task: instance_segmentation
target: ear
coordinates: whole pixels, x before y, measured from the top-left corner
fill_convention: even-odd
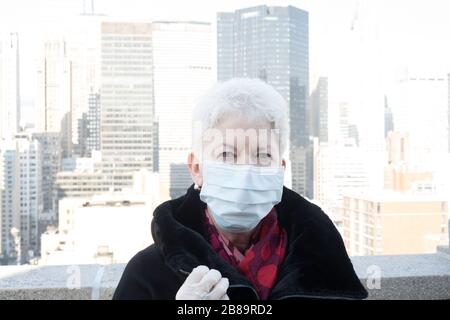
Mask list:
[[[285,171],[286,169],[286,163],[285,159],[282,159],[281,163],[281,167],[282,166]]]
[[[188,154],[188,156],[187,163],[190,174],[193,181],[196,185],[201,186],[203,182],[202,175],[200,168],[200,164],[199,161],[192,151]]]

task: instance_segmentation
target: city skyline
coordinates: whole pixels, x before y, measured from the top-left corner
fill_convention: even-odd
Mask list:
[[[314,83],[320,76],[328,76],[335,89],[330,90],[330,101],[342,100],[342,96],[351,88],[343,84],[349,79],[346,75],[351,64],[346,54],[351,29],[358,17],[357,11],[364,10],[364,6],[368,7],[367,12],[376,12],[376,14],[366,14],[381,41],[379,55],[386,79],[385,84],[392,82],[401,68],[398,61],[419,64],[436,69],[450,70],[450,64],[445,57],[450,55],[450,45],[444,41],[440,31],[450,29],[450,2],[443,0],[435,0],[431,6],[423,0],[407,1],[396,1],[395,5],[387,1],[362,1],[363,5],[358,5],[359,0],[343,0],[338,2],[329,0],[277,0],[262,1],[258,0],[215,2],[201,0],[185,3],[174,0],[158,2],[151,2],[139,0],[131,0],[135,5],[124,6],[121,0],[110,1],[96,0],[94,10],[103,16],[80,15],[83,11],[83,3],[86,2],[86,11],[90,10],[88,0],[70,0],[62,1],[46,0],[36,1],[22,0],[18,1],[0,3],[0,27],[6,31],[19,32],[21,39],[21,76],[22,106],[25,120],[29,121],[32,110],[33,84],[30,74],[34,63],[29,55],[35,50],[41,34],[49,32],[54,33],[55,25],[59,25],[58,30],[76,30],[80,23],[80,19],[91,20],[98,18],[124,21],[129,20],[139,22],[157,20],[179,20],[184,21],[195,20],[212,23],[214,33],[216,13],[222,11],[230,11],[243,7],[250,7],[263,4],[284,6],[293,5],[310,13],[311,64],[310,82]],[[25,13],[20,9],[24,7],[30,8]],[[398,23],[399,16],[403,23]],[[204,10],[196,10],[201,6]]]
[[[124,4],[118,0],[107,6],[102,0],[92,1],[65,0],[64,4],[46,0],[46,8],[27,23],[37,26],[34,34],[23,24],[20,32],[8,18],[0,22],[7,32],[0,33],[0,114],[0,197],[2,246],[14,253],[12,242],[22,237],[10,233],[12,226],[21,230],[24,250],[19,250],[21,262],[39,252],[40,234],[67,216],[59,201],[66,199],[70,210],[79,208],[82,197],[88,203],[99,194],[106,194],[113,199],[123,197],[121,215],[126,211],[126,193],[150,183],[154,189],[144,191],[162,201],[181,196],[192,182],[185,162],[191,147],[191,111],[199,97],[216,82],[238,77],[260,78],[275,88],[287,102],[289,129],[285,185],[323,208],[337,226],[347,231],[348,245],[357,254],[383,252],[358,237],[359,223],[354,221],[361,213],[349,214],[349,203],[373,199],[374,207],[387,201],[382,192],[397,193],[399,203],[411,206],[405,197],[411,194],[440,195],[429,212],[440,217],[427,220],[435,238],[439,229],[443,235],[447,230],[443,227],[450,198],[450,50],[447,44],[435,53],[439,40],[423,37],[444,27],[443,18],[450,12],[437,14],[434,25],[427,15],[443,7],[443,3],[421,12],[423,19],[415,26],[420,1],[412,2],[410,14],[402,17],[406,24],[393,25],[401,6],[391,6],[388,11],[373,1],[345,0],[346,5],[331,13],[326,10],[334,7],[330,0],[319,0],[326,8],[310,1],[251,1],[221,5],[205,5],[203,13],[191,8],[182,14],[185,4],[171,10],[163,6],[151,14],[144,11],[152,7],[138,0],[132,0],[141,10],[114,11]],[[417,228],[417,243],[430,235],[425,228]],[[45,241],[65,241],[56,233],[49,232]],[[21,131],[17,127],[19,117],[22,125],[35,122]],[[83,218],[82,230],[88,230],[89,219]],[[400,221],[403,211],[399,209],[395,214]],[[80,211],[95,212],[95,208]]]

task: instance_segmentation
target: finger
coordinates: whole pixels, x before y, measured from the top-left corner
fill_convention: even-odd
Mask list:
[[[200,288],[206,292],[210,292],[214,285],[215,285],[219,282],[222,277],[220,272],[214,269],[210,269],[203,277],[199,284],[198,283],[199,288]]]
[[[225,295],[227,291],[229,286],[229,282],[227,278],[222,278],[214,287],[211,291],[209,295],[209,299],[212,300],[221,300],[221,298]]]
[[[195,284],[200,282],[203,278],[209,271],[209,269],[207,266],[201,265],[193,269],[191,273],[188,276],[185,281],[185,284]]]

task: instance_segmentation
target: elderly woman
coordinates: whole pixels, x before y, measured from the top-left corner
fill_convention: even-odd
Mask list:
[[[234,79],[216,85],[200,101],[193,112],[193,147],[188,156],[188,166],[193,182],[184,196],[163,203],[155,209],[151,226],[154,244],[136,254],[127,265],[112,299],[211,299],[215,300],[313,298],[336,298],[359,299],[367,297],[367,293],[355,273],[340,235],[330,219],[320,208],[283,185],[286,162],[282,157],[287,144],[288,128],[286,104],[281,95],[270,86],[259,79]]]

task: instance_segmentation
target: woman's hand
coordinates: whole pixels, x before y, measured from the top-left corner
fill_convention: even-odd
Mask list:
[[[220,272],[214,269],[210,269],[203,265],[194,268],[176,294],[176,300],[230,300],[226,293],[229,285],[228,279],[223,277]]]

